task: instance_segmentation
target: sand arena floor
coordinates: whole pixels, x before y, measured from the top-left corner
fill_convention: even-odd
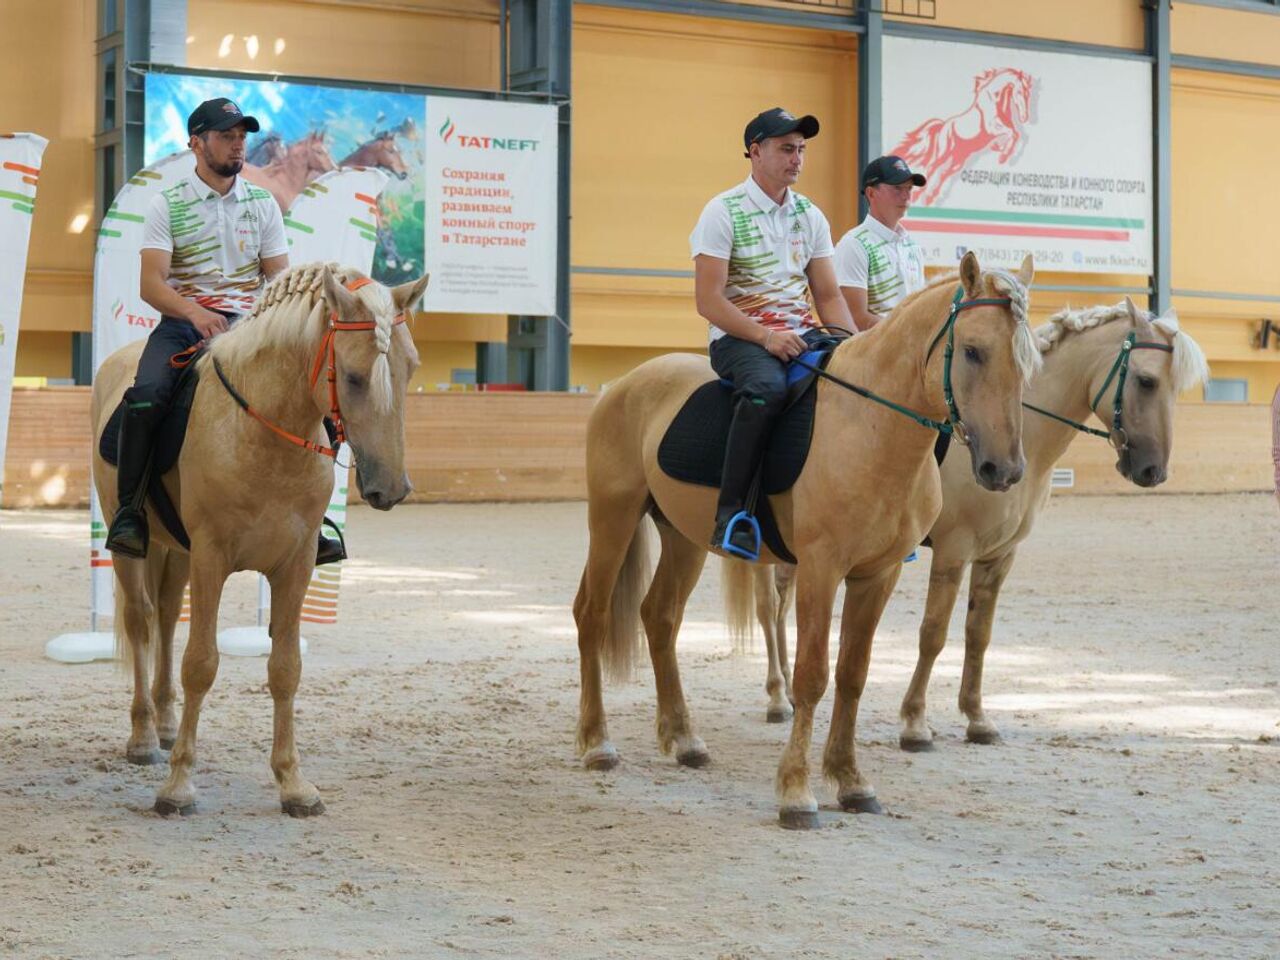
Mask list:
[[[717,563],[692,597],[679,649],[687,698],[714,760],[706,770],[684,770],[655,749],[651,672],[605,694],[622,767],[608,775],[582,771],[572,751],[578,684],[571,605],[585,551],[584,504],[407,506],[388,514],[353,508],[339,626],[312,628],[298,704],[303,771],[319,786],[329,813],[309,822],[282,816],[268,765],[271,708],[263,660],[225,658],[200,723],[197,815],[164,821],[149,810],[166,768],[126,764],[127,680],[108,663],[65,667],[41,657],[49,636],[87,627],[86,513],[0,513],[0,955],[28,958],[431,958],[1272,957],[1280,953],[1280,597],[1277,592],[1280,519],[1273,498],[1261,496],[1062,498],[1051,504],[1008,581],[987,666],[987,706],[1006,738],[1000,746],[966,745],[957,709],[962,608],[930,691],[938,750],[919,756],[897,750],[897,708],[911,670],[928,560],[908,566],[879,631],[859,726],[859,757],[889,814],[879,817],[844,815],[821,785],[823,830],[801,835],[778,829],[771,780],[788,727],[764,724],[764,652],[733,656],[720,621]],[[251,622],[254,580],[240,574],[225,594],[223,625]],[[812,757],[816,769],[829,715],[829,688]]]

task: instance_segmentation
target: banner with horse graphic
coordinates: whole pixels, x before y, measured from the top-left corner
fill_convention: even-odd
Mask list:
[[[150,72],[146,79],[146,156],[149,161],[186,146],[186,117],[197,104],[214,97],[228,97],[261,123],[261,130],[249,138],[244,178],[271,191],[283,209],[289,209],[305,187],[329,171],[354,167],[377,168],[390,177],[379,203],[353,217],[352,223],[376,243],[372,276],[390,286],[429,271],[433,277],[422,306],[425,311],[541,315],[556,314],[558,109],[552,106],[244,78]]]
[[[928,264],[953,267],[966,250],[973,250],[984,264],[1015,266],[1030,251],[1038,269],[1081,273],[1150,274],[1152,267],[1153,180],[1150,65],[1139,61],[887,36],[884,41],[883,152],[898,155],[927,178],[903,224],[920,242]]]
[[[0,499],[3,494],[3,471],[6,451],[12,387],[15,368],[18,331],[31,228],[42,157],[48,142],[45,138],[31,133],[0,134]]]

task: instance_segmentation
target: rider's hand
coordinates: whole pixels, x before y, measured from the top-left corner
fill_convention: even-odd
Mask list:
[[[195,315],[189,318],[192,324],[205,340],[219,333],[225,332],[228,328],[228,320],[222,314],[197,306]]]
[[[807,344],[800,335],[791,330],[770,330],[761,345],[772,355],[785,362],[789,361],[799,356],[808,349]]]

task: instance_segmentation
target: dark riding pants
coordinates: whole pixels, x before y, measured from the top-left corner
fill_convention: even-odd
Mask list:
[[[133,385],[124,393],[124,398],[131,408],[144,403],[168,408],[176,382],[181,370],[170,365],[170,358],[197,344],[204,338],[189,320],[163,315],[149,336],[143,351]]]
[[[764,407],[769,416],[780,413],[787,393],[787,365],[761,346],[726,334],[710,344],[709,352],[712,366],[717,375],[733,383],[735,402],[745,397],[757,405]],[[819,330],[811,330],[802,335],[808,345],[827,336]]]

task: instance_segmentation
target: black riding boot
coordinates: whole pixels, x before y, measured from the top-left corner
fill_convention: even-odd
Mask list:
[[[733,517],[744,509],[746,498],[764,452],[769,431],[774,418],[765,405],[744,397],[736,402],[726,445],[726,455],[711,547],[723,550],[726,530]],[[759,549],[758,536],[750,523],[738,522],[729,533],[729,544],[738,552],[747,556],[757,556]]]
[[[157,427],[167,412],[167,408],[155,403],[127,405],[120,429],[118,451],[118,507],[109,529],[106,541],[106,549],[125,556],[141,559],[147,555],[149,533],[145,510],[145,503],[150,472],[153,441]]]
[[[339,539],[329,539],[324,536],[324,525],[329,525],[338,533],[337,525],[326,517],[322,525],[318,538],[316,566],[339,562],[347,558],[344,542],[339,531]],[[336,426],[332,420],[326,416],[322,421],[331,447],[338,449],[338,436]]]

